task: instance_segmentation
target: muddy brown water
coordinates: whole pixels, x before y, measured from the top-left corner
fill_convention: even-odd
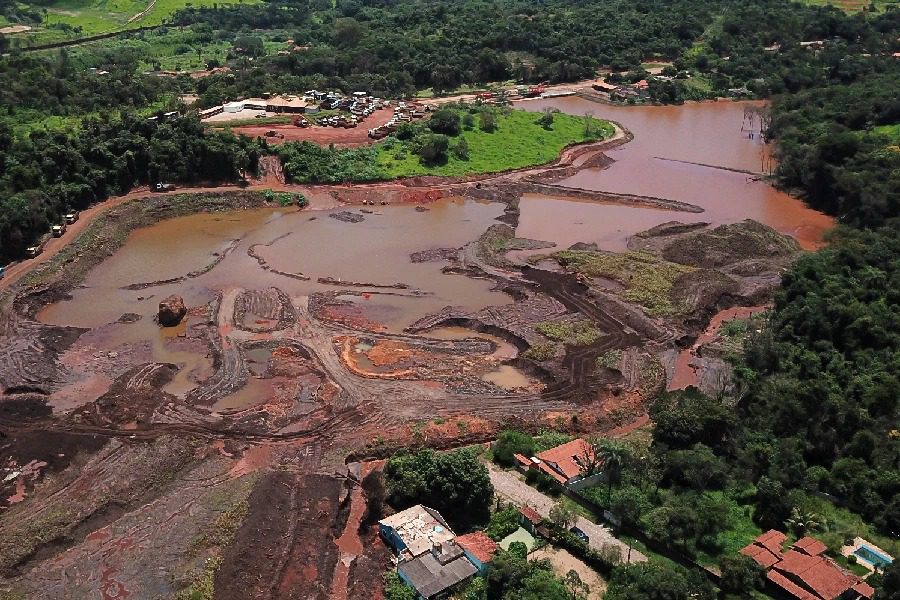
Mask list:
[[[182,368],[165,390],[183,397],[212,369],[212,361],[206,352],[186,350],[177,343],[185,328],[159,328],[154,319],[159,301],[171,294],[180,294],[188,307],[198,307],[214,299],[217,291],[279,287],[298,305],[313,292],[347,289],[353,292],[342,297],[358,304],[365,316],[398,333],[418,319],[451,304],[473,311],[510,302],[510,296],[492,290],[492,282],[442,273],[443,262],[412,263],[409,254],[424,249],[462,246],[474,240],[503,213],[503,205],[452,198],[431,204],[428,211],[418,213],[413,206],[385,206],[359,223],[349,223],[329,217],[333,211],[298,211],[294,209],[266,209],[179,217],[133,232],[119,252],[90,272],[83,285],[73,290],[71,299],[49,305],[38,313],[38,319],[49,324],[80,326],[94,329],[85,340],[92,349],[104,353],[138,348],[147,360],[175,363]],[[57,409],[68,410],[101,394],[103,385],[74,403],[60,397]],[[215,408],[219,410],[239,407],[262,390],[256,389]],[[319,277],[371,284],[363,287],[320,284]],[[122,289],[133,284],[176,279],[180,280],[139,289]],[[142,316],[136,323],[117,323],[126,312]],[[275,271],[305,275],[309,280],[288,277]],[[249,252],[251,248],[269,269],[265,269]],[[385,288],[401,282],[410,289]]]
[[[494,384],[506,390],[513,390],[526,388],[534,382],[520,370],[510,365],[499,365],[495,370],[485,373],[482,377],[484,380]]]
[[[591,114],[618,122],[634,134],[634,140],[606,153],[616,161],[606,169],[583,169],[575,175],[558,183],[564,186],[665,198],[702,206],[705,212],[695,214],[605,205],[530,194],[522,200],[518,236],[553,241],[564,247],[578,241],[598,243],[603,249],[620,250],[624,248],[628,236],[666,221],[725,223],[754,219],[796,238],[807,250],[820,246],[824,232],[835,226],[832,219],[747,173],[735,171],[765,172],[775,165],[771,159],[772,146],[761,143],[758,120],[751,140],[744,117],[745,108],[759,103],[726,101],[688,104],[681,106],[611,106],[576,97],[525,100],[516,106],[533,112],[552,107],[573,115]]]
[[[342,298],[355,304],[363,316],[397,333],[423,316],[452,304],[473,311],[510,302],[509,296],[492,290],[491,282],[441,273],[442,262],[412,263],[408,254],[425,249],[461,246],[476,239],[502,213],[503,205],[453,198],[431,204],[425,213],[403,205],[381,207],[356,224],[328,217],[342,210],[361,213],[358,207],[328,210],[265,209],[189,216],[167,220],[131,234],[122,249],[89,274],[82,286],[73,290],[71,299],[45,307],[37,317],[46,323],[94,328],[84,341],[99,352],[139,348],[146,360],[175,363],[182,368],[166,390],[182,397],[213,371],[210,355],[178,341],[183,329],[160,329],[153,320],[160,299],[179,293],[189,307],[198,307],[231,290],[279,287],[298,305],[313,292],[347,289]],[[630,207],[528,193],[521,200],[518,236],[552,241],[564,248],[576,242],[595,242],[604,249],[623,250],[630,235],[667,221],[726,223],[753,218],[794,236],[806,247],[815,247],[833,220],[743,172],[764,169],[771,149],[743,132],[745,103],[724,102],[691,104],[679,107],[614,107],[571,97],[522,102],[518,106],[536,112],[549,105],[575,115],[588,113],[619,122],[634,133],[635,140],[608,152],[615,162],[606,169],[585,169],[559,185],[666,198],[699,205],[706,211],[699,214]],[[67,410],[100,394],[104,386],[85,380],[73,385],[82,396],[77,403],[60,397],[58,409]],[[319,277],[376,285],[367,287],[320,284]],[[243,405],[246,399],[265,390],[245,390],[245,398],[230,398],[225,410]],[[430,335],[451,338],[471,336],[473,332],[444,329]],[[507,385],[518,383],[515,371],[494,374]],[[512,358],[516,350],[501,342],[497,358]],[[116,323],[127,312],[142,316],[135,324]],[[124,286],[176,279],[134,290]],[[410,289],[382,287],[402,283]]]

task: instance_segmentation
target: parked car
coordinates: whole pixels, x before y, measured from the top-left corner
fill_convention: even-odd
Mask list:
[[[60,237],[64,234],[66,230],[66,225],[64,221],[62,224],[54,225],[51,228],[52,235],[55,237]]]
[[[70,225],[77,221],[79,216],[79,211],[69,213],[65,214],[64,218],[66,223]]]
[[[584,531],[577,527],[570,528],[570,532],[575,535],[575,536],[586,544],[590,543],[589,542],[589,537]]]

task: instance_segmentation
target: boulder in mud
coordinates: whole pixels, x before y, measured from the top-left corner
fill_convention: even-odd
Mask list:
[[[164,300],[159,304],[158,317],[158,321],[161,326],[169,327],[178,325],[186,314],[187,310],[183,300],[179,295],[171,295]]]

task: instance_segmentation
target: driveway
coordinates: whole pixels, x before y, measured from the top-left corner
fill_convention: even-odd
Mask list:
[[[527,505],[533,508],[544,518],[549,518],[550,511],[556,505],[556,500],[525,483],[515,471],[504,471],[492,464],[488,464],[490,479],[497,494],[519,506]],[[612,545],[620,549],[623,562],[629,558],[629,545],[614,537],[608,527],[591,522],[580,516],[576,518],[575,525],[585,532],[589,538],[589,547],[599,551],[603,546]],[[630,551],[630,563],[647,561],[647,557],[633,547]]]

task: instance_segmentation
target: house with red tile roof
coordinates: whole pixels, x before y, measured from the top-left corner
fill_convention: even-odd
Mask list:
[[[827,548],[825,544],[813,538],[805,537],[792,544],[787,551],[783,551],[783,544],[786,540],[786,534],[775,530],[771,530],[759,536],[749,545],[742,549],[741,553],[752,558],[766,570],[767,582],[774,592],[783,597],[800,600],[870,600],[874,593],[874,589],[857,576],[844,570],[829,558],[823,555]]]
[[[498,545],[481,531],[479,531],[457,537],[456,542],[463,550],[466,556],[476,567],[480,574],[484,574],[498,549]]]
[[[589,476],[592,484],[601,477],[601,473],[593,473],[586,475],[585,471],[594,461],[594,454],[592,445],[583,439],[579,438],[569,442],[541,452],[531,457],[526,457],[521,454],[514,454],[517,465],[524,470],[536,470],[542,472],[564,486],[569,486],[575,483],[585,483]]]

